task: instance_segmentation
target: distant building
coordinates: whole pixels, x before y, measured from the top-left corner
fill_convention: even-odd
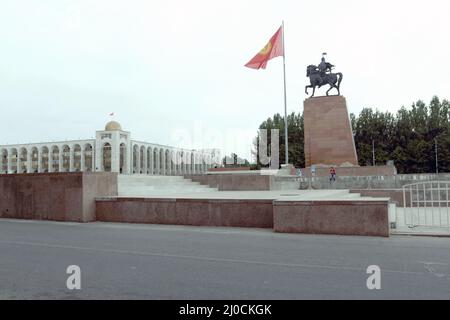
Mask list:
[[[59,142],[44,142],[28,144],[6,145],[0,145],[0,173],[33,173],[56,172],[77,172],[81,171],[102,172],[115,172],[125,174],[170,175],[179,175],[205,172],[215,165],[216,150],[191,150],[132,140],[130,132],[123,131],[120,124],[115,121],[110,121],[106,125],[104,130],[96,132],[96,139],[78,140]]]

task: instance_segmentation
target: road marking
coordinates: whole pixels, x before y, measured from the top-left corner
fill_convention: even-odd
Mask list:
[[[437,277],[438,278],[445,278],[450,281],[450,275],[449,277],[447,273],[441,273],[435,270],[435,267],[438,266],[448,266],[448,264],[444,263],[426,262],[419,262],[424,264],[424,268],[431,274]]]
[[[337,266],[319,265],[298,264],[292,263],[265,262],[263,261],[220,258],[184,255],[137,251],[119,250],[113,249],[102,249],[89,247],[85,247],[65,245],[61,245],[41,243],[22,242],[12,241],[0,241],[0,244],[51,248],[64,249],[70,249],[83,251],[87,251],[109,253],[133,255],[145,256],[149,256],[169,258],[187,259],[200,261],[234,263],[259,265],[268,266],[282,267],[295,268],[316,269],[341,270],[350,271],[358,271],[365,275],[366,267],[361,267]],[[429,275],[429,273],[422,272],[395,270],[389,270],[383,268],[383,272],[402,274]]]

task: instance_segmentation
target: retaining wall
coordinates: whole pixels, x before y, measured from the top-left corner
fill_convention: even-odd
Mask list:
[[[310,183],[310,178],[296,178],[299,183],[300,189],[307,189],[311,183],[313,189],[401,189],[404,185],[418,182],[431,181],[450,181],[450,173],[443,173],[441,174],[411,174],[405,175],[383,176],[362,176],[350,177],[337,175],[336,182],[330,183],[329,177],[314,177]]]
[[[387,197],[391,199],[391,202],[393,202],[398,206],[403,206],[404,204],[403,197],[403,193],[402,189],[353,189],[349,191],[351,192],[349,193],[359,193],[361,196],[366,197],[375,197],[373,198]],[[407,206],[410,206],[410,196],[408,192],[405,196],[406,196],[406,200]]]
[[[105,198],[96,200],[97,212],[97,220],[107,222],[143,223],[156,224],[235,227],[272,228],[277,232],[284,233],[304,233],[373,236],[385,237],[389,236],[388,199],[372,201],[349,200],[333,201],[305,201],[253,200],[175,199],[113,198]]]
[[[396,166],[389,166],[358,166],[344,167],[334,166],[337,176],[355,177],[362,176],[392,176],[397,174]],[[329,171],[331,166],[322,167],[317,165],[316,170],[315,177],[329,177]],[[305,177],[310,177],[311,173],[311,166],[306,168],[302,169]]]
[[[388,200],[380,201],[279,201],[274,201],[274,231],[286,233],[323,234],[348,235],[389,237]]]
[[[227,199],[223,200],[209,199],[154,199],[132,198],[114,198],[110,199],[98,199],[96,203],[97,221],[114,222],[182,225],[207,226],[241,227],[264,228],[273,228],[273,211],[272,200],[241,200]]]
[[[83,173],[50,173],[28,174],[8,174],[0,175],[0,218],[8,218],[65,221],[87,222],[96,220],[95,211],[95,198],[99,196],[117,196],[117,174],[109,173]]]

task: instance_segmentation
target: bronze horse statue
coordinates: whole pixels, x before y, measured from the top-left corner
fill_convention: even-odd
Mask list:
[[[309,65],[307,68],[307,74],[306,76],[310,78],[310,85],[305,87],[305,93],[308,94],[308,88],[312,88],[313,90],[311,97],[314,97],[316,87],[320,88],[324,85],[328,84],[330,87],[326,92],[327,97],[331,89],[336,88],[339,93],[336,95],[340,95],[340,85],[343,78],[342,73],[331,73],[320,72],[317,66],[313,65]]]

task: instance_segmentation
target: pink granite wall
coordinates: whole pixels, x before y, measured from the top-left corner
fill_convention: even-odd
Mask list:
[[[112,196],[117,195],[117,175],[109,173],[41,173],[39,174],[16,174],[0,175],[0,218],[8,218],[65,221],[71,221],[82,222],[95,221],[95,197],[100,196]]]
[[[96,208],[95,201],[97,197],[101,197],[118,196],[118,173],[84,173],[83,176],[83,221],[96,221]]]
[[[370,166],[360,167],[354,166],[356,167],[335,167],[337,177],[342,177],[346,176],[350,177],[381,176],[392,176],[397,174],[395,166]],[[329,173],[330,167],[316,167],[316,172],[315,177],[328,177]],[[305,177],[310,177],[311,168],[310,167],[302,169]]]
[[[388,201],[304,201],[300,202],[294,201],[274,201],[274,232],[291,233],[320,234],[351,235],[389,237]]]
[[[109,199],[100,199],[96,201],[97,221],[158,224],[184,225],[203,226],[246,227],[259,228],[273,228],[273,211],[272,200],[231,200],[195,199],[154,199],[132,198],[113,198]]]
[[[354,189],[349,191],[352,193],[358,193],[365,197],[375,197],[373,198],[380,197],[384,198],[388,197],[399,206],[403,206],[404,205],[403,196],[403,190],[401,189]],[[410,205],[410,197],[409,193],[405,193],[406,199],[406,203],[409,208]]]
[[[430,190],[426,190],[427,196],[427,202],[423,203],[424,197],[422,186],[419,190],[412,188],[410,194],[410,189],[406,189],[405,196],[403,196],[403,189],[354,189],[349,191],[352,193],[358,193],[363,196],[372,197],[388,197],[400,207],[404,207],[404,203],[406,200],[406,207],[439,207],[439,205],[443,206],[445,205],[442,201],[440,205],[438,199],[438,194],[436,189],[433,191],[434,201],[431,201],[431,194]],[[442,190],[440,199],[445,200],[446,198],[446,194],[444,190]],[[413,203],[411,203],[411,194],[412,196]],[[419,198],[419,203],[417,202],[417,198]]]

